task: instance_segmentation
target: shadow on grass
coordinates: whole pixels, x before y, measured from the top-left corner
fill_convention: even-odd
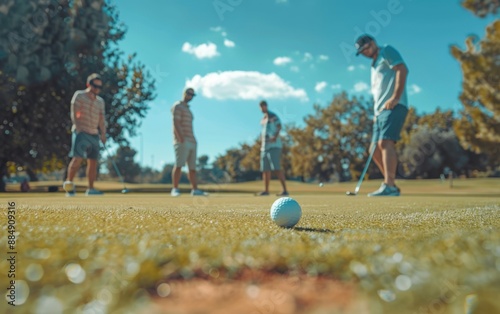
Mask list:
[[[292,229],[297,231],[312,232],[329,233],[336,233],[332,230],[328,229],[321,228],[323,229],[313,228],[299,227],[295,227]]]

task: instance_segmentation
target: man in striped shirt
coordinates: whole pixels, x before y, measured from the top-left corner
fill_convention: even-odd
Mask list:
[[[73,180],[80,166],[83,159],[87,159],[87,166],[88,188],[86,191],[86,196],[95,195],[102,195],[102,192],[94,188],[94,184],[97,174],[97,161],[99,157],[99,140],[106,144],[105,107],[104,100],[98,95],[102,88],[102,81],[99,75],[95,73],[88,76],[85,90],[76,91],[71,101],[71,108],[70,112],[72,123],[72,147],[69,155],[72,159],[68,167],[68,174],[63,186],[67,197],[75,196],[75,186]]]
[[[193,119],[193,116],[188,103],[194,98],[195,94],[194,90],[191,88],[186,88],[183,96],[183,100],[177,102],[172,106],[171,110],[173,117],[173,136],[175,156],[175,164],[172,173],[172,177],[173,187],[170,194],[175,197],[180,196],[179,184],[181,176],[181,169],[185,163],[188,165],[189,174],[188,174],[192,187],[191,196],[205,196],[209,194],[200,190],[197,188],[196,171],[197,143],[194,136],[192,123]]]

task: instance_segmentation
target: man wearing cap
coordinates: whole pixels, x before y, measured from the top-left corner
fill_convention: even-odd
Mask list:
[[[197,143],[194,136],[192,123],[193,119],[192,113],[189,107],[189,102],[194,98],[195,94],[194,89],[190,88],[186,88],[182,100],[177,102],[172,106],[171,110],[173,117],[173,136],[175,156],[175,164],[172,173],[172,177],[173,187],[170,195],[176,197],[181,195],[179,188],[179,184],[181,176],[181,169],[186,163],[188,166],[189,173],[188,176],[192,187],[191,196],[205,196],[209,194],[200,190],[197,187],[196,173]]]
[[[405,121],[408,110],[408,103],[406,89],[406,81],[408,73],[408,69],[401,56],[397,50],[388,45],[379,47],[373,37],[365,34],[361,36],[356,40],[355,47],[357,51],[356,55],[361,54],[368,58],[372,59],[371,72],[371,89],[374,99],[374,120],[372,141],[372,145],[376,145],[376,149],[373,156],[374,161],[384,176],[384,181],[378,190],[368,194],[368,196],[400,196],[400,189],[395,185],[395,181],[397,166],[397,156],[395,148],[395,144],[400,138],[400,134]]]
[[[289,194],[286,187],[286,182],[284,173],[281,169],[282,142],[280,138],[281,124],[280,120],[276,114],[268,110],[268,103],[264,100],[259,103],[261,111],[264,115],[260,122],[262,127],[261,136],[261,150],[260,167],[262,174],[264,185],[264,190],[256,195],[261,196],[265,196],[269,195],[269,186],[272,172],[276,174],[282,186],[282,192],[276,196],[288,196]]]
[[[102,195],[102,192],[94,188],[94,182],[97,176],[97,161],[99,157],[99,140],[106,144],[105,105],[103,99],[98,95],[102,89],[102,81],[99,75],[95,73],[88,76],[85,90],[76,91],[71,101],[70,117],[73,124],[72,129],[72,147],[69,155],[72,159],[68,167],[68,172],[66,180],[63,185],[63,188],[66,192],[66,196],[70,197],[75,196],[75,185],[73,182],[74,177],[80,166],[83,159],[87,159],[87,168],[88,188],[86,191],[86,196],[98,195]]]

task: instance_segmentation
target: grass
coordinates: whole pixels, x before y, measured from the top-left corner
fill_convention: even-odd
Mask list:
[[[17,302],[16,313],[31,313],[46,306],[54,313],[84,311],[134,313],[148,304],[148,295],[158,284],[169,280],[202,277],[218,280],[235,277],[242,269],[256,269],[286,274],[303,273],[313,276],[324,276],[344,282],[355,283],[370,302],[371,313],[500,313],[500,180],[482,179],[478,180],[455,180],[453,189],[439,181],[403,181],[399,183],[405,196],[398,198],[368,198],[363,195],[352,197],[344,196],[345,191],[354,189],[354,184],[328,184],[321,188],[316,185],[290,182],[291,195],[302,205],[303,217],[294,229],[279,228],[269,219],[269,209],[275,197],[253,197],[248,192],[260,191],[260,182],[211,186],[204,187],[213,192],[209,198],[193,198],[187,195],[172,199],[167,193],[168,186],[130,185],[131,194],[109,193],[102,197],[86,198],[81,194],[74,198],[65,198],[62,193],[9,193],[0,195],[0,206],[6,211],[8,201],[16,203],[17,260],[16,267]],[[97,187],[112,191],[121,191],[121,184],[98,182]],[[7,243],[7,218],[4,214],[0,238]],[[362,188],[363,193],[376,188],[381,182],[367,181]],[[1,276],[6,276],[9,267],[6,257],[0,261]],[[32,185],[35,190],[43,190],[49,182]],[[0,313],[11,307],[5,302],[0,303]],[[473,305],[468,310],[463,307],[467,302]]]

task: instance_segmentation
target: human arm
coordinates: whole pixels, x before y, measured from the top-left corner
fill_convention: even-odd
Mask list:
[[[182,132],[181,124],[182,118],[182,113],[179,107],[175,106],[172,111],[173,115],[173,121],[174,135],[178,143],[182,143],[184,142],[184,138]]]
[[[383,108],[388,110],[392,110],[399,102],[404,90],[408,73],[408,69],[404,63],[399,64],[394,66],[393,69],[395,72],[395,83],[393,95],[386,101]]]
[[[399,103],[401,98],[403,95],[405,88],[408,72],[408,68],[401,55],[396,49],[391,46],[386,46],[383,50],[383,56],[386,61],[390,67],[394,72],[394,88],[391,96],[384,104],[382,108],[388,110],[392,110]]]
[[[77,92],[75,93],[72,98],[70,108],[70,116],[72,123],[74,127],[74,131],[78,133],[80,130],[79,120],[81,116],[81,109],[82,111],[81,105],[81,101],[79,101]]]
[[[106,129],[105,116],[105,112],[104,105],[103,103],[103,108],[100,114],[99,119],[99,125],[100,137],[103,144],[105,144],[107,139],[106,138]]]
[[[269,138],[269,142],[274,142],[278,139],[281,129],[281,125],[279,122],[276,127],[276,131],[275,135]]]

